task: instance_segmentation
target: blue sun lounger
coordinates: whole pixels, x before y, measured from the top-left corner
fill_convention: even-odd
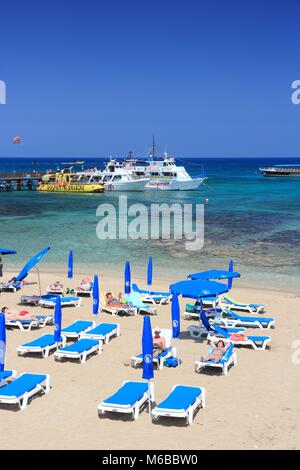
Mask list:
[[[6,318],[6,327],[10,328],[14,328],[14,327],[18,328],[22,331],[30,331],[31,329],[38,328],[42,328],[49,324],[49,325],[53,324],[53,316],[51,315],[47,316],[39,315],[34,315],[36,319],[37,320],[28,320],[24,319],[14,320],[7,320]]]
[[[61,305],[62,307],[69,306],[81,307],[82,298],[74,296],[70,296],[66,297],[61,297]],[[45,299],[41,299],[38,304],[40,306],[44,307],[55,308],[56,300],[56,295],[55,297],[51,296],[50,298]]]
[[[4,387],[3,386],[8,384],[8,381],[13,381],[16,376],[16,371],[12,370],[4,370],[0,372],[0,387]]]
[[[271,340],[271,336],[260,336],[246,335],[244,340],[233,341],[230,335],[230,329],[221,328],[216,325],[214,327],[214,332],[210,333],[207,338],[210,341],[216,341],[219,337],[225,338],[231,341],[234,345],[245,346],[251,346],[255,350],[265,350]]]
[[[45,334],[37,339],[19,346],[17,349],[18,355],[23,355],[28,353],[37,354],[42,354],[43,357],[48,357],[51,351],[57,349],[59,345],[54,339],[54,335],[50,334]]]
[[[157,307],[155,307],[148,305],[144,305],[143,302],[141,295],[137,292],[131,292],[130,294],[126,294],[125,297],[131,306],[135,309],[138,314],[142,313],[149,314],[157,314]]]
[[[39,394],[41,392],[47,394],[50,389],[50,376],[46,374],[32,374],[24,373],[17,378],[12,382],[5,386],[0,389],[0,404],[17,404],[20,410],[22,410],[27,406],[29,398]]]
[[[237,364],[237,356],[236,352],[234,352],[233,348],[233,344],[231,344],[223,356],[221,360],[217,363],[216,364],[213,360],[205,361],[195,361],[195,372],[199,372],[204,368],[212,368],[221,369],[224,375],[228,374],[229,367]],[[208,354],[209,355],[212,351],[212,347],[209,347]]]
[[[242,316],[235,313],[227,309],[223,309],[223,313],[225,313],[225,316],[219,317],[214,321],[218,325],[226,327],[235,327],[242,326],[254,328],[257,327],[262,329],[265,328],[270,329],[275,327],[275,319],[270,317],[260,317],[256,316],[254,317]]]
[[[227,308],[232,310],[245,311],[249,312],[251,314],[258,314],[263,312],[265,308],[265,304],[258,304],[252,303],[248,304],[244,303],[239,303],[234,300],[231,298],[225,295],[219,297],[219,303],[222,308]]]
[[[64,358],[67,359],[73,359],[78,360],[82,363],[86,362],[86,359],[91,355],[96,353],[100,354],[102,350],[102,341],[90,339],[82,338],[77,341],[69,345],[56,350],[54,354],[55,359],[59,359],[60,360]]]
[[[47,294],[45,295],[22,295],[20,299],[20,304],[25,305],[29,305],[38,306],[40,301],[45,301],[53,299],[57,299],[55,298],[60,294]]]
[[[161,329],[161,336],[165,339],[166,345],[166,350],[153,359],[153,362],[158,368],[160,370],[163,368],[165,360],[171,357],[176,357],[177,353],[176,349],[172,344],[172,330],[170,329]],[[131,366],[134,367],[134,368],[143,363],[143,354],[137,354],[139,355],[132,356],[131,359]]]
[[[148,290],[144,290],[139,288],[136,283],[132,283],[132,289],[134,292],[138,292],[141,296],[142,301],[146,303],[159,304],[159,305],[168,304],[171,300],[172,296],[171,292],[160,292]]]
[[[78,320],[66,327],[61,330],[61,335],[63,339],[63,345],[65,345],[68,339],[78,339],[82,334],[95,326],[95,322],[92,321]]]
[[[205,390],[203,387],[199,387],[180,385],[175,385],[172,391],[167,398],[158,404],[152,411],[153,421],[157,421],[160,416],[169,417],[186,418],[187,425],[192,425],[194,414],[199,407],[205,408]]]
[[[151,399],[151,391],[149,391],[148,382],[139,382],[125,381],[117,392],[112,395],[100,403],[97,408],[98,410],[99,416],[103,415],[107,412],[114,412],[121,413],[130,414],[135,421],[138,418],[142,407]]]
[[[86,338],[100,340],[107,344],[112,337],[116,336],[116,337],[120,336],[120,325],[118,324],[100,323],[92,329],[91,329],[87,331],[81,335],[82,338]]]

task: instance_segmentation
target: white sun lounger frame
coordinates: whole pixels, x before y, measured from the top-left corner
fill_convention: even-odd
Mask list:
[[[92,339],[99,340],[100,340],[105,343],[103,344],[108,344],[111,337],[115,336],[118,337],[121,335],[120,329],[120,325],[118,324],[116,324],[116,328],[110,332],[105,335],[92,334],[88,334],[90,329],[84,332],[80,335],[80,338]]]
[[[60,360],[64,358],[71,359],[76,359],[80,361],[80,363],[85,363],[88,357],[92,354],[96,353],[100,355],[103,349],[103,343],[100,339],[98,346],[93,346],[89,349],[81,352],[69,351],[71,352],[63,351],[57,349],[54,355],[55,360]]]
[[[29,398],[39,393],[40,392],[44,392],[42,393],[47,394],[50,390],[50,377],[48,374],[44,374],[46,375],[45,381],[44,379],[45,385],[44,387],[42,384],[37,384],[33,390],[26,392],[18,397],[9,396],[5,397],[5,395],[1,396],[0,399],[0,403],[7,404],[18,404],[20,410],[24,410],[26,407],[28,403]],[[20,377],[25,374],[22,374],[18,377]]]
[[[116,412],[128,414],[132,414],[132,419],[137,420],[139,416],[141,407],[152,397],[152,401],[154,399],[153,388],[153,382],[150,385],[150,393],[148,388],[146,392],[145,392],[141,399],[136,402],[131,406],[130,405],[110,404],[106,404],[102,402],[97,406],[99,416],[103,415],[107,412]],[[132,382],[130,381],[124,381],[121,386],[122,387],[125,383]]]
[[[193,387],[196,388],[201,388],[201,392],[200,396],[196,399],[195,403],[189,406],[187,410],[177,410],[165,408],[159,408],[155,407],[151,412],[153,421],[157,421],[159,417],[163,416],[165,417],[169,417],[186,418],[187,425],[192,425],[193,421],[194,414],[199,407],[205,408],[206,404],[206,389],[202,387]],[[173,387],[172,391],[178,386],[185,386],[178,384]]]
[[[223,374],[226,376],[228,375],[228,371],[230,366],[232,365],[236,365],[237,363],[237,356],[236,352],[232,352],[231,356],[230,357],[226,362],[222,363],[217,363],[201,361],[195,361],[195,372],[198,373],[200,372],[202,368],[209,367],[210,369],[210,367],[218,369],[222,369]]]
[[[51,345],[52,346],[48,345],[42,348],[43,347],[37,346],[24,346],[22,345],[18,346],[17,351],[18,355],[22,356],[28,353],[37,354],[41,353],[44,358],[48,357],[51,351],[55,350],[59,347],[59,343],[56,342]]]

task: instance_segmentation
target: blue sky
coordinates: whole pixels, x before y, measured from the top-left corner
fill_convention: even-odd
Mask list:
[[[109,154],[122,155],[131,149],[139,153],[150,147],[153,133],[161,150],[167,149],[178,156],[206,157],[213,156],[266,156],[295,157],[300,155],[300,107],[291,103],[291,82],[300,78],[299,55],[300,34],[299,30],[300,6],[298,1],[162,0],[56,1],[13,0],[1,4],[0,29],[0,79],[7,83],[7,105],[0,105],[0,157],[18,156],[37,157],[48,156],[88,157],[105,156]],[[22,144],[18,146],[10,142],[15,135],[22,136]]]

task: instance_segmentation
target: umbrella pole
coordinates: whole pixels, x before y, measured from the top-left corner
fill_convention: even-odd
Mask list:
[[[42,296],[41,289],[40,274],[39,270],[36,266],[35,268],[38,274],[39,291],[40,296]]]
[[[148,392],[150,397],[149,402],[148,410],[150,418],[151,420],[152,403],[154,400],[153,385],[151,381],[152,380],[148,380]]]

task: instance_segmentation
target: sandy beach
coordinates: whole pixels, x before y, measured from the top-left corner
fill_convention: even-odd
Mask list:
[[[153,425],[147,412],[143,411],[137,421],[117,415],[99,418],[97,412],[97,405],[116,390],[124,380],[141,380],[142,370],[124,366],[132,355],[141,351],[141,339],[142,317],[112,317],[108,314],[99,314],[98,321],[117,322],[121,325],[121,336],[110,341],[101,355],[92,357],[84,364],[72,362],[55,362],[53,355],[46,359],[39,357],[18,357],[16,350],[18,345],[36,338],[44,333],[53,331],[53,327],[27,332],[12,329],[7,332],[6,368],[14,369],[18,372],[50,373],[52,390],[47,395],[33,400],[24,411],[0,408],[1,428],[0,449],[237,449],[295,449],[300,447],[300,366],[292,363],[293,342],[300,339],[299,304],[300,295],[291,293],[242,287],[241,280],[232,292],[240,301],[253,301],[267,304],[267,314],[276,317],[276,328],[265,332],[272,337],[271,350],[263,351],[241,348],[237,350],[238,364],[231,369],[227,377],[209,373],[195,374],[194,361],[207,352],[207,340],[195,341],[187,334],[187,327],[194,322],[181,320],[181,337],[176,344],[182,363],[178,368],[168,368],[155,372],[155,398],[157,402],[166,396],[174,384],[198,385],[207,388],[207,408],[199,410],[191,427],[185,427],[184,420],[165,418]],[[83,299],[81,308],[63,308],[63,327],[78,319],[92,319],[92,299]],[[24,287],[20,293],[1,293],[1,306],[17,307],[21,294],[39,293],[37,284]],[[123,280],[120,274],[100,277],[101,290],[117,293],[123,288]],[[61,279],[65,287],[76,287],[82,276],[77,274],[71,282],[60,274],[40,272],[43,289],[54,280]],[[158,315],[151,318],[152,326],[170,327],[170,305],[158,307]],[[169,284],[177,279],[156,280],[152,288],[160,290],[167,289]],[[53,310],[33,307],[31,312],[39,314],[52,312]],[[36,282],[36,274],[30,274],[27,280]],[[258,335],[262,330],[248,330]],[[135,279],[142,285],[142,280]],[[182,312],[184,304],[181,300]]]

